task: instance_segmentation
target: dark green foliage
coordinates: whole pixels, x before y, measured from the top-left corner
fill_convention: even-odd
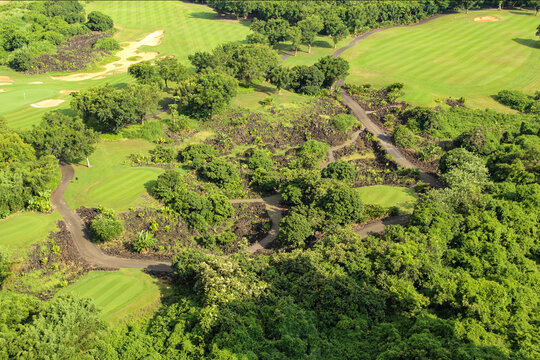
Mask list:
[[[161,145],[157,145],[151,152],[153,162],[158,163],[169,163],[173,161],[176,156],[176,152],[174,148],[171,146]]]
[[[456,148],[446,153],[440,160],[440,169],[443,174],[441,178],[451,187],[461,187],[482,186],[486,184],[488,180],[488,171],[485,165],[485,161],[473,154],[462,148]]]
[[[157,198],[162,200],[166,203],[171,202],[175,198],[176,194],[183,190],[184,186],[183,182],[183,178],[179,172],[175,170],[166,170],[163,174],[159,175],[152,189],[152,194]]]
[[[251,33],[247,35],[246,40],[249,44],[267,44],[270,42],[269,41],[268,37],[262,34],[258,33]]]
[[[437,112],[429,108],[425,107],[415,107],[408,109],[403,113],[402,118],[406,123],[407,127],[409,127],[412,131],[417,132],[423,131],[427,132],[439,129],[439,121]]]
[[[324,75],[324,80],[322,86],[328,88],[332,86],[334,82],[348,75],[349,67],[348,61],[340,57],[339,58],[335,58],[331,56],[327,56],[320,59],[315,65]]]
[[[123,225],[121,221],[113,217],[107,216],[102,214],[97,217],[91,222],[90,229],[94,237],[97,242],[107,242],[117,238],[122,234],[123,230]]]
[[[25,71],[29,70],[32,66],[32,57],[28,51],[26,50],[19,50],[15,52],[9,62],[9,66],[13,69],[17,71]]]
[[[122,49],[121,48],[117,40],[111,37],[105,37],[97,40],[93,47],[95,49],[103,50],[111,52],[118,50]]]
[[[182,81],[188,77],[189,73],[188,69],[181,64],[176,58],[167,57],[156,61],[157,71],[159,75],[165,82],[165,86],[168,86],[168,81],[178,82]]]
[[[306,168],[313,168],[319,165],[322,160],[325,159],[328,152],[330,148],[328,144],[314,140],[308,140],[297,150],[298,157],[302,166]]]
[[[231,218],[234,214],[234,209],[230,202],[228,197],[219,192],[215,192],[209,194],[206,198],[207,206],[209,213],[206,217],[207,221],[212,224],[218,223],[227,219]]]
[[[279,241],[283,246],[304,247],[306,239],[313,233],[313,229],[311,221],[305,216],[295,212],[293,212],[286,216],[281,220],[279,228]]]
[[[108,347],[104,340],[107,325],[100,317],[99,312],[93,304],[90,299],[79,299],[69,296],[60,296],[46,302],[42,302],[33,297],[6,292],[0,294],[0,327],[2,331],[0,335],[0,357],[18,359],[88,359],[103,358]]]
[[[93,153],[95,149],[95,145],[99,139],[98,134],[91,129],[86,127],[80,118],[72,118],[60,112],[50,112],[45,115],[39,126],[34,126],[31,131],[27,132],[25,135],[26,142],[32,145],[39,156],[52,155],[60,159],[71,162],[87,157]]]
[[[456,138],[454,142],[456,146],[462,147],[474,153],[486,156],[492,153],[499,145],[500,138],[499,134],[495,131],[490,131],[486,129],[482,126],[480,126],[473,129],[466,131]]]
[[[180,282],[185,283],[193,283],[195,280],[195,267],[207,259],[206,255],[198,250],[192,249],[182,249],[177,253],[173,259],[172,264],[173,271],[175,276]]]
[[[335,127],[340,131],[346,131],[358,124],[358,122],[355,116],[351,114],[338,114],[332,118],[332,122]]]
[[[156,239],[154,238],[154,234],[148,231],[141,231],[137,232],[136,236],[132,241],[132,243],[134,250],[140,253],[146,250],[152,249],[154,247]]]
[[[359,194],[355,189],[342,185],[338,185],[329,189],[328,192],[322,201],[321,207],[325,211],[326,217],[330,222],[341,224],[349,224],[358,221],[361,217],[363,213],[363,206]]]
[[[57,161],[53,156],[48,155],[37,157],[34,150],[31,145],[24,142],[18,134],[7,130],[0,130],[0,218],[4,218],[11,213],[22,210],[28,206],[36,200],[40,203],[44,201],[49,202],[47,194],[57,185],[54,182],[58,170]],[[49,206],[39,206],[44,210]]]
[[[525,113],[535,113],[540,114],[540,100],[528,96],[522,92],[518,90],[501,90],[495,97],[496,100],[502,104],[519,111]]]
[[[10,257],[8,252],[2,248],[0,248],[0,289],[5,279],[6,279],[11,275],[10,266]]]
[[[218,151],[210,145],[206,144],[193,144],[195,145],[190,145],[183,150],[182,150],[180,154],[183,162],[190,164],[195,168],[198,169],[202,168],[205,164],[205,163],[218,155]]]
[[[277,45],[280,42],[286,40],[289,28],[289,24],[288,21],[281,19],[270,19],[266,21],[256,19],[250,24],[250,29],[255,32],[266,37],[269,44],[273,46]]]
[[[272,69],[268,72],[267,79],[270,83],[276,86],[279,92],[284,88],[288,88],[291,82],[292,73],[290,68],[282,66],[277,66]]]
[[[137,63],[130,65],[128,69],[128,73],[136,79],[139,83],[146,84],[150,83],[155,78],[156,74],[156,68],[152,65],[150,61],[142,61]]]
[[[356,170],[354,166],[345,161],[337,161],[330,163],[327,167],[323,169],[322,173],[322,177],[335,179],[343,181],[347,183],[352,183],[354,180],[356,174]]]
[[[205,165],[202,170],[202,175],[208,180],[215,183],[221,187],[233,186],[237,185],[240,181],[240,174],[238,168],[233,164],[223,159],[219,158],[214,158]]]
[[[279,187],[280,183],[280,178],[278,173],[274,171],[270,170],[266,170],[263,168],[258,168],[253,172],[252,179],[252,183],[260,189],[264,193],[270,193],[275,191]]]
[[[132,85],[124,89],[117,89],[108,84],[106,86],[91,88],[74,94],[70,104],[72,108],[81,116],[87,125],[97,130],[107,132],[117,132],[126,125],[136,123],[143,120],[145,116],[156,109],[160,94],[158,90],[152,85]]]
[[[180,99],[183,110],[196,118],[208,118],[225,107],[236,94],[237,88],[237,81],[229,75],[218,73],[205,73],[179,83],[176,92]]]
[[[250,169],[255,170],[261,168],[268,171],[272,168],[274,164],[272,158],[272,154],[267,150],[255,148],[247,158],[247,164]]]
[[[87,19],[86,25],[90,30],[95,31],[103,32],[108,31],[112,29],[114,25],[112,18],[107,15],[97,11],[93,11],[88,14]]]
[[[313,95],[320,91],[320,89],[323,84],[325,77],[323,73],[315,66],[298,65],[292,68],[291,71],[291,81],[289,86],[293,91],[304,94]]]
[[[407,148],[411,148],[418,144],[420,140],[407,126],[401,125],[393,129],[392,138],[393,142],[398,146]]]

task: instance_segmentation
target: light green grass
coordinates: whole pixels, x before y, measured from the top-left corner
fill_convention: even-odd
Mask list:
[[[300,46],[297,55],[289,57],[282,63],[287,66],[306,65],[315,64],[319,59],[325,56],[333,55],[336,50],[350,43],[353,39],[350,35],[338,42],[336,49],[334,49],[331,37],[327,36],[318,36],[311,49],[311,54],[308,54],[308,49],[306,45]],[[287,50],[285,51],[280,51],[280,53],[284,54],[288,52],[290,48],[290,43],[280,44],[280,48]]]
[[[341,55],[351,63],[351,75],[346,79],[350,83],[370,83],[380,86],[394,82],[404,82],[405,100],[414,103],[433,105],[436,98],[451,97],[465,97],[469,105],[477,107],[493,107],[499,109],[505,109],[490,97],[502,89],[518,89],[531,94],[540,87],[540,42],[535,37],[535,30],[538,25],[538,17],[533,16],[532,12],[514,10],[510,11],[482,11],[447,15],[422,25],[406,28],[394,28],[373,34]],[[475,22],[473,18],[489,15],[498,17],[500,21],[483,23]]]
[[[76,282],[61,290],[57,295],[66,294],[72,294],[84,298],[91,298],[98,308],[102,309],[102,317],[112,325],[117,325],[125,323],[132,323],[135,321],[151,315],[156,309],[159,306],[162,286],[153,278],[138,269],[122,269],[114,272],[98,271],[94,271],[84,276]]]
[[[60,215],[56,211],[50,214],[43,214],[28,212],[23,212],[11,215],[4,219],[0,220],[0,247],[7,248],[14,257],[19,257],[28,248],[33,244],[43,240],[47,238],[50,232],[57,229],[56,225],[56,221],[60,219]]]
[[[239,88],[238,95],[232,100],[231,105],[233,107],[243,107],[257,111],[263,110],[267,107],[261,105],[260,101],[269,97],[273,99],[272,105],[283,105],[287,104],[304,103],[314,98],[311,96],[298,94],[282,89],[281,94],[278,94],[276,87],[266,82],[259,84],[255,84],[253,88],[243,89],[245,88]]]
[[[161,44],[153,47],[147,46],[140,49],[144,51],[156,51],[162,54],[172,54],[178,57],[183,63],[188,64],[188,55],[200,50],[210,50],[221,43],[229,41],[242,41],[250,31],[247,23],[216,20],[214,11],[205,5],[189,4],[178,1],[96,1],[86,5],[87,13],[94,10],[101,11],[111,16],[119,30],[114,36],[122,42],[139,40],[157,30],[165,30]],[[69,109],[69,96],[60,94],[59,90],[81,90],[106,83],[117,84],[130,83],[134,81],[126,74],[109,75],[105,79],[81,81],[64,81],[51,79],[51,74],[30,75],[20,74],[4,66],[0,70],[0,76],[9,76],[14,81],[9,85],[0,85],[6,92],[0,92],[0,114],[7,118],[9,127],[26,129],[39,122],[44,113],[52,110]],[[32,108],[30,104],[50,98],[58,98],[68,100],[59,106],[43,109]],[[41,82],[44,84],[28,84],[31,82]]]
[[[412,213],[412,212],[416,198],[414,191],[412,189],[400,187],[381,185],[362,187],[357,189],[364,204],[370,204],[379,205],[385,208],[396,206],[402,211],[408,213]]]
[[[144,47],[140,50],[157,51],[164,55],[176,55],[183,63],[188,63],[188,55],[201,50],[209,50],[224,42],[244,40],[249,32],[249,24],[245,22],[235,22],[215,19],[217,13],[207,6],[176,1],[95,1],[87,5],[87,12],[97,10],[105,13],[113,18],[116,27],[121,29],[115,36],[120,42],[138,40],[157,30],[164,30],[165,35],[160,45],[153,47]]]
[[[68,187],[65,194],[66,201],[73,208],[77,208],[83,205],[91,207],[101,205],[121,211],[133,206],[141,205],[149,201],[149,197],[142,197],[147,194],[146,186],[162,172],[160,168],[142,167],[131,167],[125,163],[128,155],[132,153],[143,154],[155,146],[143,140],[121,140],[112,142],[102,141],[90,159],[92,167],[88,168],[82,164],[75,166],[75,176],[79,178],[73,181]]]

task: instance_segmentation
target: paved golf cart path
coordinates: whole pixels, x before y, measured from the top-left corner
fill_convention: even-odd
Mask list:
[[[74,168],[68,164],[60,164],[62,176],[61,181],[51,198],[52,203],[66,222],[67,227],[71,234],[73,241],[81,256],[91,264],[104,267],[119,268],[138,268],[168,272],[172,271],[170,262],[154,260],[131,259],[111,256],[103,253],[99,247],[90,241],[81,218],[65,203],[64,192],[74,176]],[[350,140],[329,150],[327,155],[328,163],[335,162],[334,152],[352,144],[356,141],[363,129],[365,129],[374,135],[383,149],[394,158],[398,165],[407,168],[417,168],[392,143],[389,135],[369,118],[365,110],[352,98],[344,93],[342,97],[343,104],[349,107],[354,116],[361,122],[363,128],[353,133]],[[279,224],[284,209],[280,206],[281,196],[277,194],[268,197],[255,199],[235,199],[230,202],[234,204],[243,203],[264,203],[272,224],[269,233],[261,240],[251,245],[248,250],[251,254],[268,247],[277,237],[279,229]],[[404,215],[386,218],[368,223],[356,231],[362,237],[383,232],[386,225],[402,225],[408,223],[409,215]],[[350,44],[337,50],[333,56],[338,57],[346,50],[357,44],[370,35],[390,28],[399,27],[416,26],[427,22],[444,15],[437,15],[411,25],[403,26],[393,26],[372,30],[355,38]],[[440,187],[436,177],[421,171],[421,180],[435,187]],[[336,85],[340,87],[345,82],[341,79]],[[290,53],[282,57],[282,61],[286,59]]]

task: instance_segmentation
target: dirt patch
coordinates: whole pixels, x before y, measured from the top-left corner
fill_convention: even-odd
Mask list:
[[[81,73],[68,75],[64,76],[52,77],[52,79],[56,80],[73,81],[94,80],[117,73],[125,73],[130,65],[134,62],[127,59],[134,56],[138,56],[140,57],[139,61],[151,60],[159,54],[156,52],[138,52],[138,49],[142,46],[155,46],[159,45],[164,34],[164,30],[158,30],[148,35],[140,41],[128,42],[130,43],[114,55],[121,59],[105,65],[103,71],[91,73]]]
[[[31,104],[32,107],[39,108],[44,108],[53,107],[57,106],[62,103],[65,102],[65,99],[48,99],[35,103]]]
[[[493,22],[498,21],[500,20],[496,17],[492,16],[483,16],[481,17],[477,17],[473,20],[476,22]]]
[[[12,82],[13,80],[8,76],[0,76],[0,81],[3,82]]]
[[[79,90],[60,90],[59,93],[65,95],[69,95],[73,93],[79,92]]]

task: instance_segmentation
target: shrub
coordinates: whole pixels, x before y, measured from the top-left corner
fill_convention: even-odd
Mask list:
[[[148,231],[139,231],[136,236],[134,240],[133,239],[132,244],[135,250],[140,253],[144,251],[144,250],[148,250],[154,247],[155,243],[155,241],[154,234]]]
[[[10,257],[8,253],[8,252],[3,249],[0,248],[0,287],[5,279],[9,277],[11,275],[10,266]]]
[[[154,186],[152,188],[152,194],[158,199],[162,199],[165,203],[169,203],[183,188],[183,177],[178,171],[174,170],[168,170],[164,173],[159,175]]]
[[[347,224],[355,222],[361,218],[363,210],[362,202],[360,198],[360,194],[354,189],[347,186],[337,186],[330,189],[322,201],[322,207],[326,213],[327,219],[334,223],[341,224]]]
[[[151,152],[154,163],[168,163],[172,162],[175,157],[175,150],[172,146],[157,145]]]
[[[248,35],[247,34],[246,40],[248,43],[253,44],[268,44],[269,42],[268,37],[262,34],[255,32]]]
[[[320,89],[325,79],[324,75],[317,67],[313,66],[300,65],[292,68],[291,73],[291,82],[290,87],[296,92],[305,94],[312,95],[316,94]]]
[[[184,217],[184,219],[189,227],[198,230],[199,232],[203,232],[207,230],[208,228],[208,224],[204,217],[201,215],[197,213],[191,213]]]
[[[25,50],[18,50],[13,53],[11,60],[9,62],[9,66],[13,69],[17,71],[25,71],[29,70],[32,66],[32,58],[29,52]]]
[[[293,212],[283,218],[279,225],[279,231],[278,238],[281,244],[285,246],[304,247],[306,239],[313,233],[312,225],[309,219],[305,216],[295,212]]]
[[[202,175],[208,180],[215,183],[219,186],[224,187],[228,185],[240,183],[240,173],[237,167],[233,164],[223,159],[218,158],[214,158],[209,162],[204,167],[202,171]]]
[[[393,142],[398,146],[406,148],[410,148],[415,146],[419,141],[419,139],[407,126],[401,125],[394,129],[392,136]]]
[[[335,127],[340,131],[346,131],[353,127],[353,126],[358,125],[358,122],[354,115],[348,114],[338,114],[332,118],[332,122]]]
[[[265,168],[257,168],[254,172],[252,176],[252,184],[256,185],[263,192],[269,193],[275,191],[279,187],[280,183],[280,178],[278,173],[274,171],[268,170],[263,169]]]
[[[226,196],[220,193],[212,193],[207,196],[208,210],[207,221],[211,223],[216,223],[231,218],[234,214],[234,209],[229,200]]]
[[[307,140],[298,150],[298,156],[303,167],[312,168],[320,164],[320,163],[325,157],[330,148],[328,144],[314,140]]]
[[[266,170],[270,170],[274,164],[271,157],[271,153],[269,151],[257,148],[252,151],[247,160],[247,164],[250,169],[255,170],[261,168]]]
[[[121,221],[110,217],[108,217],[102,214],[95,218],[92,222],[90,226],[91,233],[95,237],[98,242],[106,242],[118,238],[122,234],[123,230],[123,226]]]
[[[94,43],[93,48],[99,50],[103,50],[111,52],[113,51],[120,50],[121,48],[117,40],[111,37],[105,37],[97,40],[95,44]]]
[[[337,161],[329,164],[322,172],[322,177],[335,179],[347,182],[352,183],[356,174],[356,169],[352,165],[347,162],[343,161]]]
[[[454,144],[457,146],[462,147],[466,149],[471,152],[483,155],[489,155],[498,148],[499,144],[499,138],[497,133],[493,131],[487,131],[483,126],[479,126],[475,128],[464,132],[455,139]]]
[[[94,31],[104,32],[112,29],[114,25],[112,18],[107,15],[97,11],[93,11],[88,14],[86,26],[91,30]]]
[[[218,155],[217,150],[210,145],[206,144],[196,144],[186,147],[181,153],[182,161],[187,162],[191,162],[195,168],[199,168],[203,165],[209,160],[213,158]]]
[[[535,112],[531,108],[535,106],[536,108],[534,100],[522,92],[518,90],[501,90],[495,97],[498,102],[511,108],[517,110],[521,112]]]
[[[173,274],[178,281],[183,283],[188,282],[194,282],[196,278],[195,273],[195,267],[199,264],[204,262],[208,258],[205,254],[198,250],[192,249],[181,249],[174,257],[172,261]]]

